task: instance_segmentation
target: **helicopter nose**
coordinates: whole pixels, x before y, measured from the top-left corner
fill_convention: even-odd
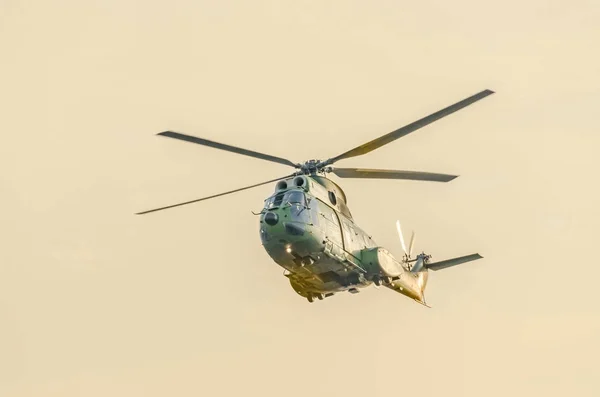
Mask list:
[[[273,226],[277,224],[279,218],[277,214],[272,212],[269,212],[265,214],[264,219],[265,223],[269,224],[267,225]]]

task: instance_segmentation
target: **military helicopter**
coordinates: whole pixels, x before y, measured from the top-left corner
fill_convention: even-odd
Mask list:
[[[456,175],[411,171],[331,167],[338,161],[366,154],[495,93],[487,89],[419,120],[327,160],[311,160],[301,163],[295,163],[290,160],[172,131],[162,132],[158,135],[223,150],[293,167],[296,171],[286,176],[202,198],[137,213],[141,215],[214,198],[274,182],[274,193],[267,198],[261,211],[253,215],[259,215],[259,232],[262,245],[270,257],[282,268],[294,291],[311,302],[329,297],[341,292],[358,293],[361,289],[371,285],[388,287],[428,307],[424,297],[429,270],[435,271],[482,258],[478,253],[432,263],[431,256],[423,252],[413,257],[414,231],[407,249],[399,222],[396,223],[404,255],[399,261],[386,249],[378,245],[371,236],[356,224],[347,204],[347,196],[340,186],[326,176],[329,172],[341,178],[366,178],[448,182],[455,179]]]

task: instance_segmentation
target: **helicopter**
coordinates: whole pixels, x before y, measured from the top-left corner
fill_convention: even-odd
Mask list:
[[[274,192],[265,199],[262,211],[253,214],[259,216],[259,233],[262,246],[273,261],[284,269],[283,273],[296,293],[310,302],[327,298],[342,292],[357,293],[362,289],[371,286],[384,286],[428,307],[424,295],[430,269],[436,271],[483,258],[480,254],[476,253],[436,262],[431,261],[432,256],[423,252],[413,257],[415,236],[413,232],[407,249],[399,220],[396,226],[404,253],[403,257],[398,259],[385,248],[377,244],[373,238],[356,223],[349,209],[347,196],[341,187],[326,175],[331,173],[340,178],[392,179],[437,182],[450,182],[458,175],[413,171],[355,168],[340,168],[331,166],[341,160],[366,154],[491,95],[494,91],[487,89],[405,126],[343,153],[325,160],[310,160],[300,163],[295,163],[287,159],[229,145],[173,131],[164,131],[156,135],[197,144],[293,167],[296,171],[288,175],[237,189],[193,200],[136,213],[137,216],[214,198],[268,184],[274,183]]]

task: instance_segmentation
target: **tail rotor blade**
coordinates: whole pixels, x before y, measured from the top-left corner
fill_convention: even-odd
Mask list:
[[[411,235],[411,239],[409,245],[408,257],[412,257],[412,253],[416,236],[414,230]]]
[[[403,237],[399,220],[397,220],[396,225],[399,236],[401,243],[403,249],[406,255],[407,254],[408,256],[408,253]]]

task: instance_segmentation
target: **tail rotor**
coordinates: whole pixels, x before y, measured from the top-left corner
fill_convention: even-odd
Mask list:
[[[417,255],[416,259],[412,259],[412,253],[416,238],[416,235],[414,231],[412,232],[411,237],[409,244],[408,250],[407,250],[403,235],[401,228],[400,221],[397,219],[396,226],[404,253],[404,258],[403,262],[405,263],[412,273],[417,273],[425,269],[425,265],[430,261],[431,255],[427,255],[423,253]],[[414,261],[414,265],[412,264]]]

